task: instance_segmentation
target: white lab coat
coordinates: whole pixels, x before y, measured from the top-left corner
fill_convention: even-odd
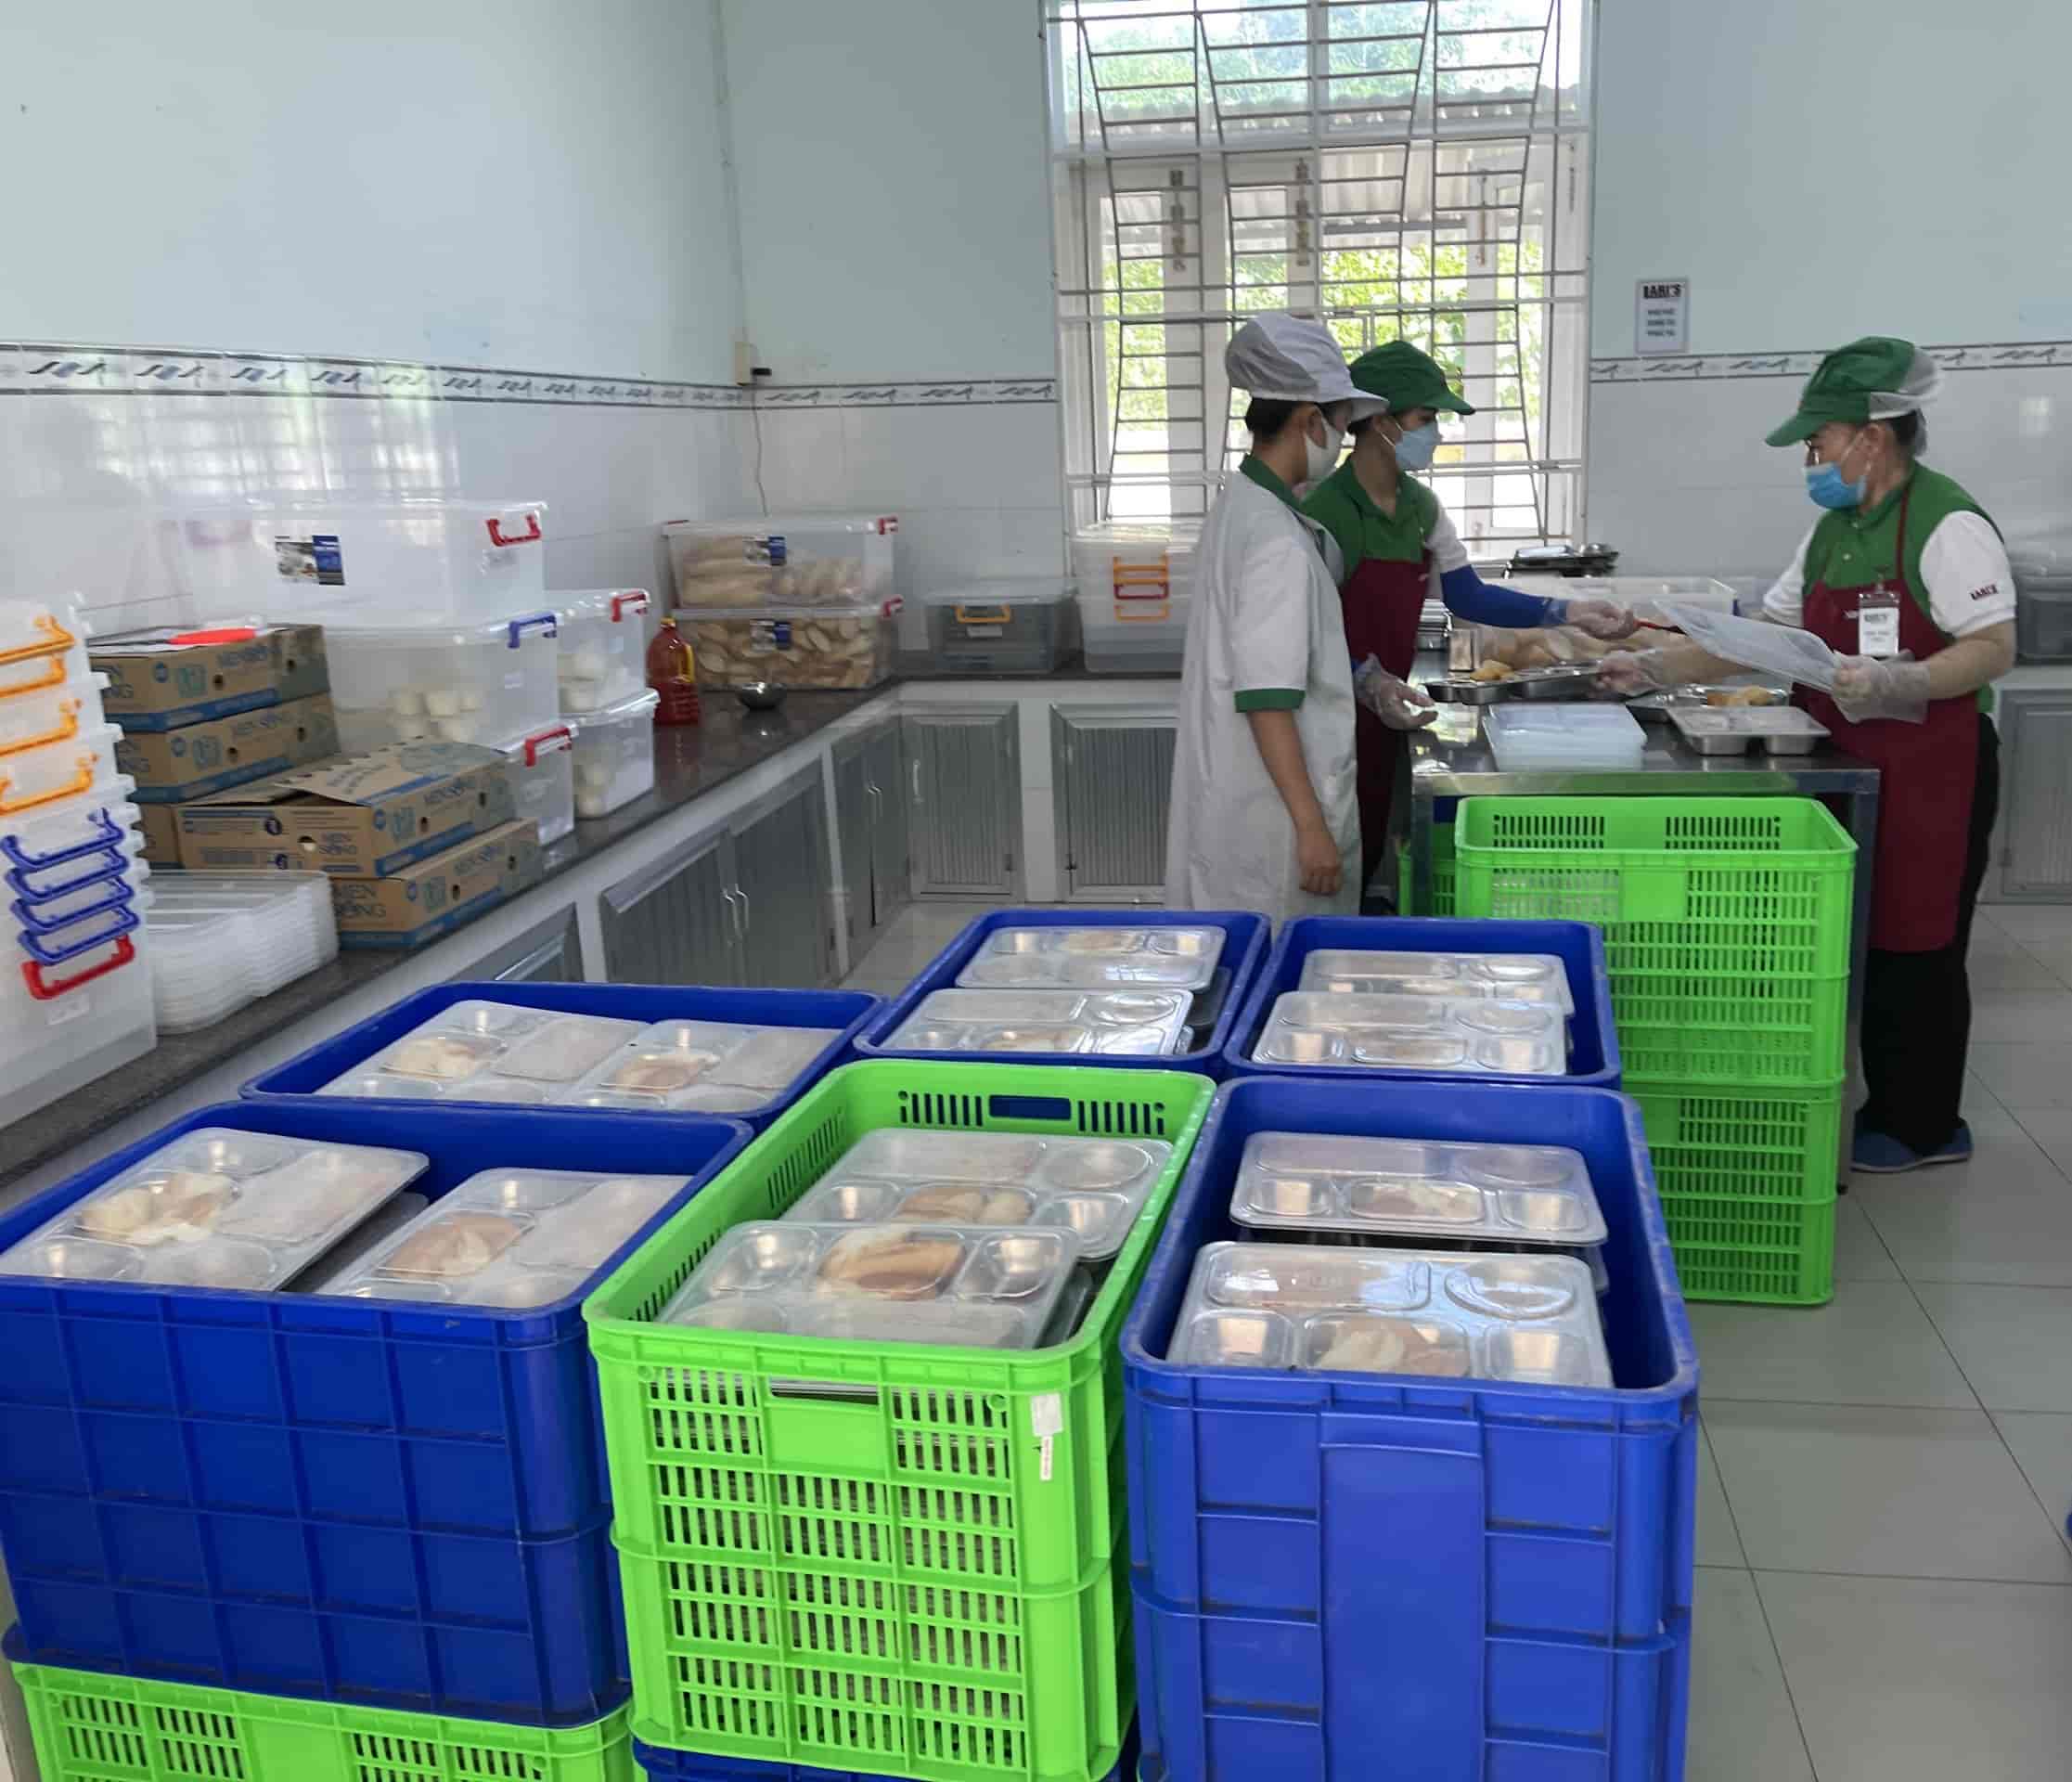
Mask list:
[[[1178,707],[1165,892],[1167,908],[1255,910],[1279,922],[1301,914],[1358,913],[1361,853],[1356,787],[1355,697],[1338,592],[1318,542],[1320,530],[1245,474],[1229,476],[1200,534]],[[1310,778],[1341,856],[1342,880],[1337,895],[1320,898],[1301,891],[1293,828],[1237,703],[1240,693],[1296,689],[1303,696],[1294,715]]]

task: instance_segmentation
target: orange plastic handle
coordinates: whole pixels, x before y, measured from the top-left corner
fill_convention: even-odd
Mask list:
[[[33,624],[47,634],[44,641],[0,652],[0,665],[52,655],[60,655],[76,645],[78,639],[48,614],[39,614]]]
[[[131,937],[124,936],[116,944],[115,950],[109,958],[70,978],[54,980],[43,976],[44,968],[39,962],[24,961],[21,969],[32,998],[43,1002],[53,1000],[133,962],[136,954]]]
[[[71,782],[35,796],[14,801],[0,796],[0,816],[7,816],[58,802],[87,791],[93,786],[95,775],[95,756],[81,756],[78,771]],[[4,794],[11,781],[6,776],[0,774],[0,794]]]
[[[952,607],[956,623],[973,624],[1004,625],[1010,621],[1009,608],[1004,604],[993,609],[979,607],[969,608],[959,604]]]
[[[63,683],[67,677],[66,665],[60,655],[48,658],[35,678],[13,686],[0,689],[0,699],[10,698],[26,693],[45,691]]]
[[[9,742],[0,742],[0,758],[71,739],[79,733],[79,701],[68,701],[61,704],[60,710],[63,715],[55,728],[44,733]]]

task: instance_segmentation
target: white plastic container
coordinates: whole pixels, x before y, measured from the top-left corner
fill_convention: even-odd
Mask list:
[[[161,876],[146,923],[159,1027],[161,1032],[187,1032],[212,1026],[248,1003],[274,992],[337,957],[339,943],[328,879],[318,873],[213,874],[182,872]]]
[[[175,574],[199,606],[227,606],[284,619],[402,621],[434,613],[462,621],[544,606],[545,503],[528,500],[474,501],[407,497],[400,500],[292,503],[190,509],[174,521]]]
[[[1155,674],[1178,672],[1181,664],[1192,592],[1193,555],[1200,526],[1194,522],[1105,522],[1078,530],[1073,536],[1073,559],[1087,669],[1093,673]]]
[[[603,711],[639,695],[645,687],[646,617],[652,601],[647,590],[622,589],[552,594],[560,637],[557,668],[561,711],[568,715]]]
[[[147,942],[140,929],[87,944],[72,957],[50,965],[32,955],[11,923],[0,928],[0,1126],[20,1119],[149,1051],[157,1040]]]
[[[393,743],[432,740],[501,746],[553,727],[560,722],[558,628],[553,613],[542,608],[463,626],[445,622],[376,627],[327,626],[327,644],[341,751],[354,755]]]
[[[41,692],[57,693],[68,686],[85,688],[92,678],[86,652],[88,628],[82,615],[70,606],[37,600],[0,599],[0,706],[18,697]]]
[[[661,696],[650,689],[617,705],[575,717],[571,723],[575,737],[573,753],[575,816],[585,820],[601,818],[651,791],[655,780],[654,717]]]
[[[676,614],[679,630],[692,650],[700,686],[724,688],[759,680],[775,681],[791,688],[863,690],[878,685],[892,674],[899,599],[894,597],[880,603],[821,607],[780,606],[689,609]]]
[[[116,726],[105,723],[87,729],[79,729],[60,741],[25,746],[0,757],[0,824],[92,795],[99,783],[116,778],[115,744],[121,733]]]
[[[139,819],[138,807],[126,800],[134,783],[124,775],[99,782],[85,794],[0,826],[0,902],[18,897],[37,900],[57,897],[121,867],[143,850],[144,837],[132,827]]]
[[[542,846],[552,844],[572,832],[575,822],[574,732],[572,724],[559,721],[518,741],[504,744],[502,751],[510,765],[510,779],[518,818],[536,823]]]
[[[38,747],[61,744],[101,727],[106,721],[102,695],[109,682],[106,674],[92,673],[80,681],[68,679],[51,688],[22,691],[0,699],[0,771],[8,756]]]
[[[1055,578],[1015,578],[985,581],[934,590],[922,596],[931,665],[938,669],[959,669],[977,674],[1046,674],[1056,668],[1068,652],[1073,611],[1070,584]]]
[[[665,526],[677,608],[853,605],[872,603],[891,598],[894,585],[896,517],[865,514],[795,513],[737,519],[672,523]]]
[[[1639,771],[1645,753],[1647,736],[1632,715],[1620,707],[1556,702],[1516,701],[1491,706],[1484,715],[1484,731],[1499,768],[1507,772],[1554,771]]]

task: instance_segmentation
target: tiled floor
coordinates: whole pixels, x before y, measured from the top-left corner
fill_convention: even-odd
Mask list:
[[[2065,1782],[2072,1767],[2072,907],[1982,909],[1973,948],[1975,1013],[1968,1113],[1977,1143],[1973,1162],[1903,1178],[1858,1178],[1839,1211],[1836,1298],[1817,1311],[1693,1307],[1703,1365],[1706,1445],[1701,1464],[1697,1604],[1688,1782]],[[903,915],[850,981],[883,994],[902,988],[982,906],[923,905]]]

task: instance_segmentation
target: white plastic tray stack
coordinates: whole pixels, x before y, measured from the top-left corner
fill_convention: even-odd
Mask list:
[[[107,722],[100,694],[106,679],[89,670],[85,624],[69,606],[30,599],[0,599],[0,898],[6,905],[0,945],[0,1126],[19,1118],[148,1051],[155,1042],[150,985],[141,930],[148,868],[139,859],[132,781],[114,770],[116,727]]]
[[[330,886],[323,874],[166,874],[157,882],[147,924],[158,1027],[164,1033],[186,1033],[212,1026],[255,1000],[269,995],[337,957],[339,946]]]
[[[1484,717],[1484,732],[1499,768],[1507,772],[1559,771],[1636,771],[1641,768],[1646,746],[1646,734],[1631,714],[1617,706],[1522,701],[1490,706]]]

